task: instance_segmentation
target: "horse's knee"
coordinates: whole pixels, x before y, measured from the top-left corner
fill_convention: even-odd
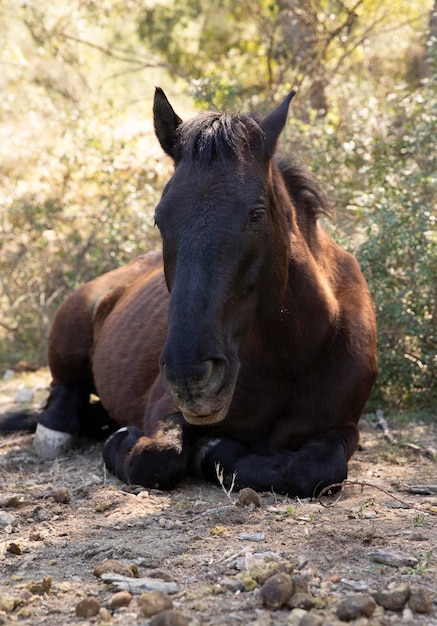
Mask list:
[[[108,469],[125,482],[163,490],[170,490],[177,486],[187,472],[187,453],[181,448],[158,440],[143,436],[140,430],[134,427],[125,427],[116,432],[107,441],[104,446],[103,453],[105,463]]]
[[[127,467],[126,460],[131,450],[141,436],[141,431],[135,427],[123,427],[118,430],[107,439],[103,447],[103,456],[106,467],[110,471],[123,481],[129,482],[127,471]]]
[[[163,446],[156,442],[146,437],[142,437],[130,452],[127,464],[128,483],[139,484],[151,488],[166,490],[170,490],[176,487],[179,482],[187,475],[187,456],[185,452],[172,446]]]

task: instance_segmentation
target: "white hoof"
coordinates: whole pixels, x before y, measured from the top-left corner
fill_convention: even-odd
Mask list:
[[[54,460],[63,454],[72,447],[74,440],[74,435],[50,429],[38,423],[36,430],[34,441],[34,446],[35,450],[40,457],[45,460]]]

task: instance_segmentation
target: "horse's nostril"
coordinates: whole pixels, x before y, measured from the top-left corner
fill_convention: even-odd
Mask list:
[[[226,377],[227,367],[225,359],[216,358],[218,359],[210,359],[194,364],[174,364],[166,363],[162,364],[162,372],[165,388],[176,398],[188,398],[192,400],[201,397],[205,395],[212,396],[218,392],[222,387]]]
[[[211,360],[212,366],[211,372],[209,378],[208,384],[206,389],[210,394],[217,393],[221,387],[222,387],[227,375],[227,362],[223,359],[215,359]]]

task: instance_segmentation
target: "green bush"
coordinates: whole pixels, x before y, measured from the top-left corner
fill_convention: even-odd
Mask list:
[[[357,250],[358,257],[369,282],[374,299],[379,326],[378,339],[380,374],[377,392],[381,400],[400,405],[422,404],[431,405],[437,395],[437,213],[436,209],[437,187],[437,106],[431,87],[400,103],[397,123],[389,136],[375,139],[372,151],[372,166],[367,183],[369,192],[354,198],[365,216],[362,226],[367,239]]]

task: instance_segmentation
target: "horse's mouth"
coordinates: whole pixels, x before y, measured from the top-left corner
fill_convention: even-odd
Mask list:
[[[211,412],[202,411],[202,413],[197,412],[195,413],[185,408],[181,409],[182,414],[187,423],[198,426],[203,426],[215,424],[223,421],[227,414],[228,407],[227,406],[222,409],[217,411]]]

